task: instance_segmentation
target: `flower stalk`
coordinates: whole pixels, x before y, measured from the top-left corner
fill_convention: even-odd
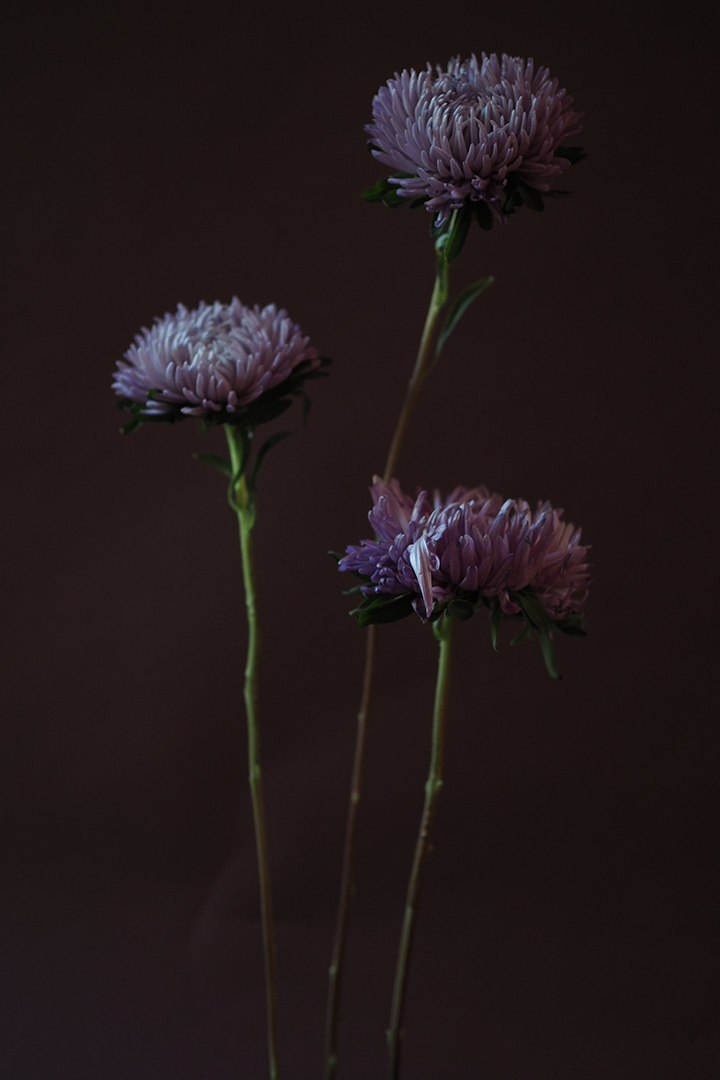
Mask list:
[[[258,868],[264,958],[270,1080],[279,1080],[279,1051],[276,964],[276,952],[272,911],[270,875],[261,772],[259,728],[257,710],[258,684],[259,631],[252,548],[252,532],[255,522],[254,492],[249,487],[245,473],[253,433],[226,423],[225,429],[229,451],[232,475],[230,483],[229,500],[238,520],[244,589],[248,624],[248,645],[244,681],[244,698],[247,726],[248,766]]]
[[[403,1033],[402,1026],[406,996],[408,968],[414,933],[417,908],[424,868],[430,847],[431,833],[435,815],[437,798],[443,783],[444,740],[451,642],[455,619],[445,617],[433,626],[440,645],[434,706],[430,766],[425,789],[425,799],[408,887],[393,990],[390,1024],[387,1034],[388,1046],[389,1080],[397,1080],[400,1074],[400,1059]]]
[[[329,970],[329,986],[326,1022],[326,1080],[335,1080],[337,1066],[337,1048],[339,1017],[339,1005],[349,922],[349,914],[354,888],[354,873],[357,824],[365,757],[368,718],[373,688],[377,647],[376,626],[369,626],[367,633],[365,664],[352,771],[351,791],[348,808],[339,901],[331,964]],[[435,280],[415,363],[389,451],[384,473],[387,483],[394,472],[410,418],[415,406],[421,386],[434,360],[439,318],[447,302],[449,269],[440,253],[437,259]]]

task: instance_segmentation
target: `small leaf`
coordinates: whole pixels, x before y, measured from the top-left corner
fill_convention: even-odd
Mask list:
[[[244,413],[238,415],[237,423],[243,426],[254,427],[262,423],[270,422],[284,413],[292,405],[292,401],[289,397],[278,400],[264,401],[258,399],[258,405],[254,404]],[[234,422],[232,413],[224,420],[230,424]]]
[[[254,488],[261,467],[268,453],[271,449],[282,441],[290,436],[291,432],[287,431],[283,431],[274,434],[267,439],[258,451],[249,481],[249,487]]]
[[[466,600],[460,599],[455,599],[447,606],[447,614],[451,617],[459,621],[467,621],[473,617],[474,611],[474,606]]]
[[[398,596],[377,596],[367,597],[365,602],[351,614],[357,615],[359,625],[363,627],[373,624],[387,623],[399,620],[413,613],[412,600],[412,594],[403,594]]]
[[[482,200],[471,203],[472,212],[479,227],[485,231],[490,231],[494,223],[494,217],[488,205],[485,201]]]
[[[511,593],[511,598],[520,604],[523,612],[531,626],[539,630],[551,628],[554,624],[553,618],[529,588],[515,593]]]
[[[447,302],[449,283],[449,271],[447,262],[442,257],[438,257],[436,267],[436,277],[437,291],[436,302],[438,311],[442,309]]]
[[[569,161],[572,165],[576,164],[587,158],[588,154],[580,147],[572,147],[560,146],[554,152],[555,156],[564,158]]]
[[[400,195],[396,187],[391,187],[389,191],[382,197],[382,203],[389,208],[393,209],[401,207],[407,204],[407,198]]]
[[[392,185],[390,185],[387,178],[382,178],[373,186],[362,191],[361,196],[364,201],[371,203],[382,202],[386,193],[393,190]]]
[[[228,478],[232,478],[232,472],[230,462],[225,458],[220,455],[209,453],[194,453],[193,458],[200,463],[204,463],[216,469]]]
[[[120,432],[124,435],[128,435],[137,429],[142,425],[142,421],[138,417],[133,417],[132,419],[122,426],[121,425]]]
[[[498,651],[498,632],[502,616],[502,610],[500,604],[496,601],[493,608],[491,616],[491,640],[494,651]]]
[[[428,196],[425,196],[414,199],[409,205],[411,210],[415,210],[423,207],[428,200]]]
[[[525,639],[532,636],[532,630],[529,623],[525,622],[523,628],[510,642],[511,646],[513,646]]]
[[[545,209],[542,195],[538,190],[525,184],[521,184],[519,191],[523,204],[535,212],[541,212]]]
[[[587,633],[584,628],[583,622],[584,622],[582,614],[572,614],[566,616],[564,619],[555,623],[555,628],[559,631],[568,635],[575,636],[586,637]]]
[[[494,282],[494,277],[487,276],[468,287],[460,296],[452,307],[438,340],[436,348],[436,356],[439,356],[446,342],[466,311],[475,299],[490,285]]]
[[[549,634],[544,631],[540,633],[540,643],[544,660],[548,673],[552,678],[556,679],[560,678],[557,667],[556,662],[553,645]]]
[[[452,262],[461,252],[468,234],[473,213],[467,203],[462,209],[454,211],[446,241],[442,247],[442,255],[447,263]]]

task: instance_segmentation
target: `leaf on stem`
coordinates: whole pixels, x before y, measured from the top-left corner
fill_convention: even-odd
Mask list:
[[[494,651],[498,651],[498,632],[503,613],[500,604],[496,601],[493,607],[491,617],[491,640]]]
[[[197,461],[208,465],[214,468],[228,478],[232,478],[232,469],[229,461],[220,455],[209,453],[194,453],[193,458]]]
[[[349,613],[356,616],[361,627],[365,627],[374,623],[388,623],[396,621],[412,614],[413,610],[412,603],[413,597],[410,593],[400,595],[379,595],[367,596],[359,606]]]
[[[564,158],[569,161],[571,165],[576,164],[587,158],[588,154],[580,147],[572,147],[560,146],[554,152],[555,156]]]
[[[460,296],[452,307],[438,340],[436,348],[436,356],[438,358],[449,337],[473,301],[495,280],[493,276],[487,276],[468,287]]]
[[[560,677],[557,667],[554,650],[550,634],[546,631],[542,631],[539,636],[541,648],[547,671],[550,676],[555,679],[559,679]]]
[[[451,219],[451,224],[444,241],[441,237],[437,244],[438,250],[447,263],[452,262],[461,252],[468,234],[472,217],[472,211],[470,205],[466,204],[459,210],[455,210]]]
[[[290,431],[282,431],[274,434],[265,441],[258,451],[252,471],[249,480],[249,487],[254,490],[261,467],[268,453],[272,448],[291,435]]]
[[[495,220],[491,210],[485,201],[481,200],[471,203],[471,209],[472,213],[479,227],[485,231],[491,231]]]

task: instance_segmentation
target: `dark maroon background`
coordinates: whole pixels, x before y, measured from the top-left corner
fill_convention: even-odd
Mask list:
[[[324,998],[364,643],[326,552],[367,535],[368,481],[382,465],[424,317],[434,267],[425,217],[362,204],[357,193],[381,174],[363,148],[372,94],[394,70],[484,49],[534,56],[560,77],[585,112],[588,161],[569,174],[574,197],[472,238],[452,274],[454,290],[491,271],[498,280],[460,327],[421,400],[399,469],[406,487],[486,483],[506,494],[550,498],[584,527],[596,567],[585,641],[560,641],[561,684],[551,682],[534,647],[491,649],[484,617],[460,629],[454,670],[445,789],[418,930],[407,1015],[407,1080],[708,1080],[719,1075],[712,938],[715,874],[709,827],[716,783],[709,691],[718,663],[708,651],[716,542],[708,524],[718,498],[706,437],[717,410],[710,388],[709,259],[704,253],[715,128],[704,115],[713,65],[691,6],[519,2],[503,5],[178,5],[20,6],[21,25],[8,37],[9,108],[2,142],[7,196],[3,436],[7,469],[7,680],[2,763],[4,995],[0,1074],[8,1080],[220,1080],[266,1076],[255,868],[245,770],[241,692],[245,634],[235,527],[220,478],[192,461],[193,450],[222,450],[221,434],[199,435],[194,422],[119,437],[109,378],[136,330],[179,302],[230,298],[284,304],[334,363],[331,382],[315,387],[312,421],[267,462],[256,539],[263,626],[262,695],[266,789],[278,928],[284,1078],[320,1077]],[[401,910],[426,768],[436,645],[427,629],[413,620],[384,629],[360,836],[359,873],[344,1011],[341,1080],[384,1076],[384,1036]]]

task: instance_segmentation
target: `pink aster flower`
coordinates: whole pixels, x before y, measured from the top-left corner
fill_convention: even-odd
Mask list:
[[[149,329],[143,329],[118,365],[112,388],[139,418],[171,417],[175,414],[233,420],[238,412],[287,381],[293,374],[306,373],[320,365],[317,351],[287,313],[274,305],[246,307],[235,297],[229,304],[215,303],[190,310],[180,304],[174,314],[167,314]]]
[[[581,114],[573,109],[573,99],[544,66],[536,68],[532,59],[482,53],[480,61],[474,54],[468,59],[452,58],[445,69],[428,65],[425,71],[403,70],[380,88],[373,101],[373,122],[366,126],[373,155],[391,171],[389,181],[402,199],[424,200],[426,209],[436,215],[436,224],[441,227],[453,211],[468,206],[476,211],[479,223],[487,228],[523,203],[542,210],[542,192],[583,154],[576,148],[562,148],[564,140],[581,132]]]
[[[383,594],[407,598],[420,616],[428,619],[455,599],[467,603],[496,601],[503,615],[518,615],[525,610],[524,600],[530,595],[554,624],[581,613],[590,581],[586,546],[581,545],[581,531],[562,519],[563,511],[554,509],[549,502],[539,503],[534,511],[524,500],[504,500],[484,487],[455,489],[445,501],[436,493],[432,502],[422,490],[414,500],[403,493],[396,479],[387,485],[377,477],[371,490],[374,505],[368,516],[377,537],[347,548],[338,569],[354,572],[369,580],[361,589],[368,598]]]

